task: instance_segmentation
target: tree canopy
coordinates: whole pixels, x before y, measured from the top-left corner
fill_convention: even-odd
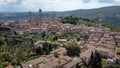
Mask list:
[[[91,54],[91,56],[90,61],[88,66],[90,67],[88,68],[102,68],[102,62],[101,55],[97,52],[95,50],[95,52]]]
[[[120,55],[120,49],[117,49],[116,52],[116,54]]]
[[[67,55],[70,56],[79,56],[80,50],[79,44],[78,46],[76,43],[70,43],[65,46],[65,47],[67,50]]]
[[[0,46],[5,44],[5,42],[1,37],[0,40]]]

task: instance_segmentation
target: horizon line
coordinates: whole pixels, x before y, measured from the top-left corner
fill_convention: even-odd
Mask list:
[[[57,11],[42,11],[43,13],[48,12],[66,12],[70,11],[83,10],[91,10],[103,8],[114,7],[120,7],[120,5],[115,5],[111,6],[107,6],[96,8],[84,9],[76,9],[72,10],[60,11],[61,10]],[[0,11],[0,13],[25,13],[30,12],[35,13],[39,11],[39,9],[42,9],[40,8],[39,7],[38,11],[19,11],[21,12],[17,11],[15,12],[11,12],[7,11],[9,12],[5,11]]]

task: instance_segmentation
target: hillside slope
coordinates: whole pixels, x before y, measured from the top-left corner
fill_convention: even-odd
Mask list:
[[[120,6],[108,6],[110,7],[106,7],[94,9],[83,9],[70,11],[60,12],[43,12],[43,16],[46,17],[51,17],[54,13],[57,17],[64,16],[72,15],[76,16],[91,17],[101,21],[108,21],[116,24],[116,23],[120,24]],[[27,12],[22,12],[24,13],[0,13],[0,20],[11,20],[20,19],[18,18],[22,19],[27,17]],[[33,16],[37,16],[38,13],[37,12],[33,12],[32,14]]]

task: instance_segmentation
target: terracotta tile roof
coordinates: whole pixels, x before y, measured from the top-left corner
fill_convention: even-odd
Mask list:
[[[7,66],[4,68],[15,68],[11,65]]]

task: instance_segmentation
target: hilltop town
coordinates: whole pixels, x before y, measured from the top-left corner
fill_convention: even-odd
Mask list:
[[[38,15],[34,17],[31,12],[28,12],[28,17],[25,19],[13,21],[5,22],[0,22],[0,28],[1,32],[0,33],[0,37],[4,42],[5,43],[0,43],[0,64],[1,62],[5,68],[52,68],[77,68],[77,66],[81,66],[83,68],[90,64],[91,60],[91,55],[96,53],[96,52],[100,54],[101,58],[102,63],[103,61],[102,67],[104,68],[108,66],[110,65],[108,64],[120,64],[120,32],[112,30],[111,29],[104,26],[100,23],[94,24],[94,26],[88,26],[84,24],[80,24],[78,25],[66,23],[61,23],[62,18],[55,18],[54,15],[50,18],[46,18],[42,16],[42,11],[43,10],[39,9]],[[72,48],[68,47],[70,44],[73,48],[73,51]],[[9,55],[9,58],[6,58],[6,56],[8,57]],[[6,65],[4,65],[5,63],[6,62],[7,62]],[[1,58],[5,57],[2,60]],[[71,50],[71,51],[68,50],[72,49]]]

